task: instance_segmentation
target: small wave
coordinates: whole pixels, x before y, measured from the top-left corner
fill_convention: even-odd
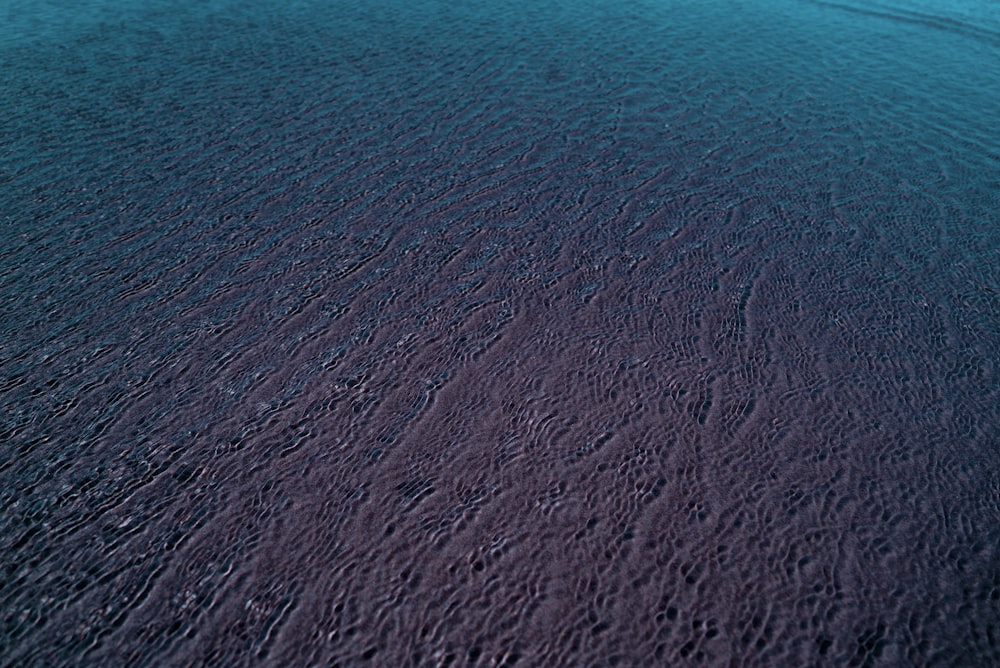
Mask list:
[[[822,0],[809,0],[812,4],[854,13],[908,23],[921,25],[981,40],[996,45],[1000,45],[1000,22],[995,30],[972,22],[983,17],[971,17],[949,16],[909,10],[893,6],[872,4],[862,7],[844,3],[830,2]]]

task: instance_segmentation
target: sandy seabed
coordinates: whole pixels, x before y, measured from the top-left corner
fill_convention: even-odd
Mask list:
[[[74,17],[49,4],[14,0],[0,53],[0,522],[0,663],[11,666],[468,665],[984,666],[1000,664],[1000,158],[994,124],[1000,113],[1000,32],[950,16],[783,0],[760,7],[721,2],[363,3],[85,2]]]

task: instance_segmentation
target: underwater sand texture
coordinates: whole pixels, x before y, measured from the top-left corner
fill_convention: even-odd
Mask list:
[[[76,21],[57,6],[14,0],[0,50],[0,661],[3,666],[210,666],[997,665],[1000,661],[1000,147],[1000,50],[989,23],[837,3],[616,2],[217,2],[83,3]]]

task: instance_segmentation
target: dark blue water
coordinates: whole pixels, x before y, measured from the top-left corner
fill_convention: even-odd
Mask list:
[[[13,666],[460,665],[996,665],[1000,660],[1000,12],[997,2],[652,1],[431,2],[7,0],[0,8],[0,664]]]

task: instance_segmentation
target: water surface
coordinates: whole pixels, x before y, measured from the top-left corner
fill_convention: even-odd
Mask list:
[[[1000,381],[1000,145],[1000,9],[991,2],[563,2],[190,2],[7,2],[0,26],[0,660],[5,665],[802,665],[993,665],[1000,661]]]

